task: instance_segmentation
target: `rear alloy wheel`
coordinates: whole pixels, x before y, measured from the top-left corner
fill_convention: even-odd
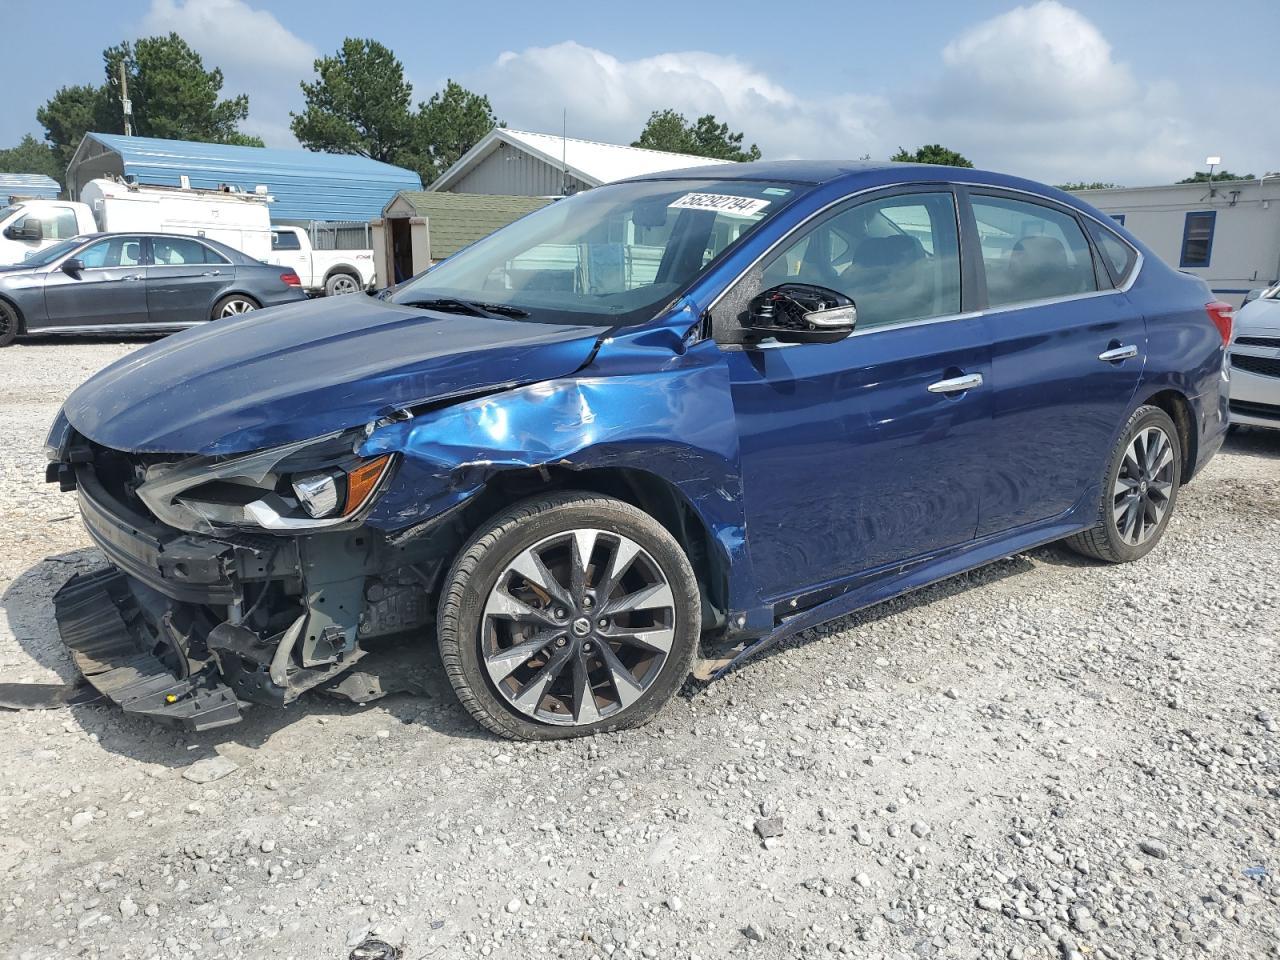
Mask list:
[[[216,303],[213,309],[212,315],[214,319],[221,319],[232,318],[259,308],[259,303],[244,295],[233,294],[223,298]]]
[[[1182,453],[1178,433],[1171,419],[1162,409],[1147,406],[1136,411],[1117,444],[1104,479],[1098,522],[1093,528],[1068,539],[1068,544],[1085,555],[1111,562],[1126,562],[1140,558],[1152,550],[1162,536],[1175,504],[1181,478]]]
[[[338,273],[327,278],[325,285],[325,296],[337,296],[358,293],[360,288],[357,279],[350,274]]]
[[[700,628],[698,588],[685,554],[664,527],[631,505],[601,496],[566,494],[525,502],[487,524],[462,551],[449,575],[440,609],[440,647],[449,678],[464,705],[488,730],[512,738],[553,739],[637,725],[651,718],[676,691],[690,670]]]
[[[16,310],[4,301],[0,301],[0,348],[8,346],[14,342],[20,330],[20,323]]]

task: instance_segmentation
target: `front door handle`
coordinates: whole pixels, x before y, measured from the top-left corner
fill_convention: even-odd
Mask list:
[[[202,273],[201,276],[206,277],[221,276],[221,270],[215,270],[213,271],[207,271]]]
[[[139,281],[144,279],[144,275],[126,275],[126,276],[119,278],[123,281]]]
[[[947,379],[930,384],[927,388],[929,392],[934,393],[946,394],[962,392],[973,389],[982,385],[984,381],[982,374],[971,374]]]
[[[1119,346],[1105,351],[1098,356],[1098,359],[1105,362],[1116,362],[1136,357],[1138,353],[1138,348],[1135,344],[1126,346]]]

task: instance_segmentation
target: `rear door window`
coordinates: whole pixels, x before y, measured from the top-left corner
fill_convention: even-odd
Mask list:
[[[1098,290],[1091,249],[1075,216],[1049,206],[1010,198],[971,194],[971,204],[975,218],[986,278],[989,305],[993,307],[1088,293]]]
[[[162,266],[198,265],[214,263],[226,263],[225,259],[197,241],[185,238],[156,236],[152,240],[154,264]]]
[[[301,246],[298,236],[290,231],[272,231],[272,251],[289,250],[300,250]]]

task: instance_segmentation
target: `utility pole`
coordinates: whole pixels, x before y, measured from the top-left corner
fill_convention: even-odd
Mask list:
[[[132,127],[131,123],[132,107],[128,94],[126,65],[122,57],[119,66],[119,78],[124,128],[124,133],[127,137],[132,135]]]

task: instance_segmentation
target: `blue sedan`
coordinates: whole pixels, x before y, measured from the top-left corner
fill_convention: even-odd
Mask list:
[[[1185,485],[1221,446],[1227,423],[1225,358],[1233,314],[1197,279],[1169,268],[1113,220],[1060,190],[1005,175],[935,166],[781,162],[704,167],[600,187],[545,207],[376,298],[331,298],[228,319],[137,351],[74,391],[50,433],[48,478],[78,491],[84,520],[110,565],[68,582],[55,601],[61,633],[97,685],[126,709],[197,729],[235,721],[249,702],[280,706],[346,670],[376,636],[434,637],[460,702],[485,727],[503,736],[548,739],[632,726],[652,717],[691,673],[708,679],[806,627],[1055,539],[1100,562],[1133,562],[1158,545]]]

